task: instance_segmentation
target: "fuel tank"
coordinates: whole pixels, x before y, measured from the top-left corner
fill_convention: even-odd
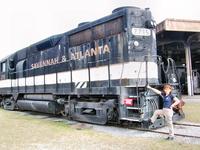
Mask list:
[[[54,101],[50,101],[46,100],[48,101],[31,100],[27,99],[28,100],[19,100],[17,101],[17,105],[20,110],[25,110],[34,111],[47,113],[52,114],[60,114],[61,111],[64,110],[64,105],[61,105]]]

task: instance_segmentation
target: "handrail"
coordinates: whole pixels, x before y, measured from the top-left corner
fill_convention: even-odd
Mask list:
[[[36,78],[36,72],[38,69],[43,70],[43,73],[40,75],[43,75],[44,79],[44,84],[43,82],[44,88],[44,92],[46,91],[45,72],[45,68],[48,66],[43,66],[39,68],[33,68],[17,71],[9,73],[11,75],[15,74],[16,75],[21,72],[26,73],[24,77],[25,79],[25,88],[27,93],[27,76],[29,72],[31,72],[33,79],[34,92],[36,92],[36,81],[35,76]],[[110,91],[111,85],[111,77],[110,62],[110,58],[105,58],[103,59],[102,59],[94,61],[88,61],[87,64],[88,74],[89,88],[91,91],[91,64],[99,63],[103,62],[107,62],[108,74],[108,87]],[[73,82],[73,66],[72,62],[77,60],[72,60],[70,59],[63,62],[58,62],[57,64],[49,65],[51,66],[60,64],[64,64],[69,63],[70,79],[71,87],[71,91],[72,93],[74,89]],[[112,59],[123,64],[126,62],[123,58],[119,57],[115,57]],[[56,91],[58,91],[58,71],[56,66],[56,73],[55,71],[56,77]],[[19,93],[19,78],[15,78],[17,79],[17,83],[18,91]],[[136,88],[138,88],[138,84],[139,77],[138,77],[136,85]],[[148,83],[147,79],[148,77],[148,73],[146,73],[146,83]],[[146,64],[146,67],[148,67],[148,64]],[[146,57],[148,56],[144,56],[142,57]],[[154,57],[156,56],[152,56],[150,57]],[[106,64],[102,65],[105,66]],[[148,72],[147,68],[146,71]],[[156,57],[158,57],[157,55]],[[12,85],[11,87],[13,87]]]
[[[11,72],[9,73],[10,75],[20,73],[31,71],[38,69],[41,69],[45,67],[49,67],[47,66],[42,66],[44,67],[37,68],[33,68],[27,69],[20,71]],[[62,64],[69,63],[70,65],[72,61],[77,61],[75,60],[69,59],[63,62],[59,62],[55,64],[51,65],[48,66],[50,66]],[[90,64],[91,64],[95,63],[108,61],[109,58],[105,59],[101,59],[101,60],[86,62]],[[116,59],[119,61],[123,61],[123,59]],[[120,57],[114,57],[116,58],[112,58],[115,59]]]

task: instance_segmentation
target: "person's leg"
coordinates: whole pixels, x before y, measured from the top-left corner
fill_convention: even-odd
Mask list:
[[[174,137],[174,131],[172,119],[173,114],[173,110],[169,109],[162,109],[164,110],[164,114],[168,128],[169,128],[169,137]]]
[[[157,110],[156,110],[153,115],[150,119],[151,122],[154,123],[158,116],[163,115],[163,110],[161,109]]]

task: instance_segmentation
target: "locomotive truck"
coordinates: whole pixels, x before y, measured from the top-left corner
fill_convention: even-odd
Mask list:
[[[91,22],[85,22],[81,23],[74,29],[61,34],[52,36],[29,46],[14,53],[0,61],[0,101],[3,108],[9,110],[24,110],[48,113],[57,115],[61,114],[74,120],[98,124],[105,124],[111,122],[117,123],[130,122],[135,122],[143,125],[143,120],[148,120],[156,109],[162,108],[159,96],[145,89],[147,84],[157,87],[162,87],[162,83],[170,83],[174,88],[174,95],[179,95],[178,85],[179,85],[176,75],[169,63],[167,71],[163,65],[161,56],[157,56],[155,23],[149,9],[142,9],[135,7],[122,7],[114,10],[110,15]],[[164,123],[161,117],[154,125],[154,127],[162,126]]]

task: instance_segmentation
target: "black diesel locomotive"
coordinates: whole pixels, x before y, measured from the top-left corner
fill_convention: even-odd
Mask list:
[[[156,45],[155,23],[152,18],[151,12],[147,9],[144,10],[136,7],[123,7],[114,10],[111,15],[102,18],[92,22],[86,22],[82,23],[76,28],[68,32],[50,37],[23,49],[0,61],[0,96],[1,106],[5,109],[12,110],[16,109],[21,110],[28,110],[54,114],[62,114],[74,120],[99,124],[105,124],[109,122],[135,122],[142,123],[142,121],[151,117],[155,109],[161,108],[158,96],[147,91],[145,87],[148,84],[161,86],[161,66],[158,60]],[[158,124],[162,125],[163,121],[158,119]],[[176,85],[176,80],[173,80],[173,84]]]

